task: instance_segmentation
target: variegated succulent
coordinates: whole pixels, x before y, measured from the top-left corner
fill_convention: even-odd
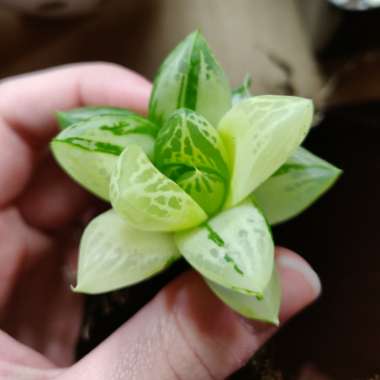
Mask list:
[[[205,279],[213,292],[227,304],[245,317],[277,323],[280,303],[280,289],[274,261],[274,246],[270,225],[282,222],[300,213],[332,185],[341,171],[300,146],[309,130],[313,116],[312,102],[304,98],[272,95],[251,96],[249,79],[238,89],[231,92],[226,76],[200,33],[194,32],[175,48],[162,65],[155,79],[149,107],[149,117],[145,118],[124,109],[104,107],[89,107],[58,113],[58,120],[63,130],[52,140],[51,147],[56,159],[72,178],[94,194],[111,203],[112,209],[96,217],[87,227],[81,241],[76,291],[91,294],[111,291],[140,282],[165,269],[180,257],[184,257]]]

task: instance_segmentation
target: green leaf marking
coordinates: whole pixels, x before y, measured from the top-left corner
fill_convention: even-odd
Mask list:
[[[163,174],[152,164],[142,149],[135,144],[126,148],[119,158],[112,174],[110,194],[112,205],[119,215],[124,218],[133,226],[138,229],[156,231],[170,231],[181,230],[193,227],[205,221],[207,216],[198,204],[184,191],[178,185]]]
[[[262,210],[267,218],[270,224],[277,224],[296,216],[308,207],[333,185],[342,172],[339,169],[309,152],[300,146],[293,155],[266,181],[254,191],[253,195],[255,200]]]
[[[107,292],[140,282],[160,272],[180,257],[179,253],[174,243],[172,234],[137,230],[116,214],[114,210],[110,210],[94,218],[86,228],[81,240],[77,284],[74,291],[90,294]]]
[[[204,118],[193,111],[185,109],[180,109],[171,116],[160,130],[156,141],[154,159],[156,166],[166,175],[174,181],[188,193],[209,215],[213,215],[221,209],[225,201],[229,185],[229,170],[225,159],[226,155],[223,143],[216,129]]]
[[[109,184],[112,171],[117,159],[126,146],[133,144],[139,144],[147,154],[152,155],[157,128],[154,124],[140,116],[128,112],[129,115],[95,116],[76,123],[65,129],[53,139],[51,145],[53,153],[56,159],[69,175],[87,189],[105,200],[109,200]]]
[[[190,264],[206,278],[224,287],[235,290],[240,293],[258,296],[262,296],[271,276],[273,268],[274,246],[270,230],[264,217],[255,206],[252,201],[248,199],[236,207],[222,212],[213,217],[204,225],[189,231],[175,233],[175,240],[180,252]]]
[[[229,155],[229,161],[232,165],[232,177],[229,197],[226,203],[226,207],[231,207],[244,199],[275,172],[289,157],[302,142],[309,130],[313,114],[312,102],[308,99],[286,96],[263,95],[243,100],[232,108],[222,119],[218,129]]]
[[[86,107],[78,108],[67,111],[61,111],[56,113],[57,117],[58,123],[61,129],[64,129],[68,127],[81,121],[87,120],[95,116],[126,116],[133,115],[133,113],[126,109],[111,107],[101,107]]]
[[[231,95],[228,81],[222,69],[214,57],[202,35],[198,31],[191,34],[174,49],[162,64],[154,82],[149,108],[149,118],[158,125],[162,125],[176,109],[185,108],[196,111],[206,118],[212,125],[216,126],[222,116],[231,107]]]
[[[278,318],[281,302],[281,290],[278,276],[276,268],[273,266],[273,272],[270,280],[261,297],[243,294],[233,290],[224,287],[216,283],[206,279],[206,281],[211,290],[225,303],[237,312],[247,318],[271,323],[277,325],[279,324],[279,318]]]
[[[252,80],[251,75],[247,74],[244,80],[242,85],[232,91],[232,105],[238,104],[239,102],[252,96],[251,92]]]

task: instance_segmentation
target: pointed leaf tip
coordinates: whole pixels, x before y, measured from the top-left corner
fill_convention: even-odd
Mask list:
[[[246,318],[257,320],[273,324],[277,326],[279,325],[279,313],[281,302],[281,289],[277,270],[274,265],[272,275],[270,281],[265,289],[261,298],[259,300],[256,296],[242,294],[233,290],[221,286],[211,281],[206,279],[206,281],[211,290],[225,303],[234,310]]]
[[[165,233],[141,231],[134,228],[116,214],[114,210],[110,210],[95,218],[86,228],[81,240],[80,248],[77,285],[73,290],[77,292],[92,294],[104,293],[137,283],[151,277],[164,269],[179,257],[179,253],[174,243],[172,234]]]
[[[243,83],[238,87],[232,91],[232,103],[233,105],[237,104],[243,100],[248,99],[246,98],[252,97],[251,89],[252,83],[252,78],[250,74],[247,74],[244,79]]]
[[[270,225],[281,223],[295,217],[311,205],[334,184],[341,174],[341,170],[303,148],[299,147],[291,157],[268,179],[254,191],[253,196],[255,200],[267,218]]]
[[[220,119],[231,106],[231,95],[227,77],[208,46],[206,41],[199,31],[195,31],[188,36],[170,53],[161,66],[155,79],[149,106],[149,118],[159,125],[163,125],[174,110],[181,108],[186,108],[198,112],[208,120],[212,125],[216,126]]]
[[[232,164],[232,176],[231,187],[226,207],[230,207],[238,203],[246,197],[277,170],[288,158],[302,142],[309,130],[313,115],[313,106],[310,100],[302,98],[286,96],[265,95],[251,98],[242,101],[236,105],[224,116],[219,125],[219,131],[228,153],[229,159]]]
[[[270,230],[265,219],[252,202],[248,199],[235,207],[217,214],[204,225],[189,231],[180,232],[175,234],[175,240],[180,252],[190,264],[206,278],[222,286],[244,294],[259,296],[263,294],[272,274],[274,255],[274,245]]]

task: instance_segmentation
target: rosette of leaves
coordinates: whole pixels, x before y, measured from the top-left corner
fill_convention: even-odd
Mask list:
[[[92,193],[111,203],[112,208],[94,219],[86,228],[81,241],[76,291],[91,294],[111,291],[140,282],[158,273],[182,257],[204,277],[211,290],[234,310],[249,318],[277,323],[281,296],[274,260],[274,246],[270,225],[282,222],[299,214],[331,186],[341,171],[299,146],[309,131],[313,116],[313,106],[310,100],[297,97],[268,95],[251,96],[249,79],[238,89],[232,92],[225,74],[199,32],[194,32],[176,47],[163,63],[155,79],[149,106],[149,117],[145,118],[124,109],[103,107],[81,108],[57,114],[62,130],[50,144],[55,158],[71,177]]]

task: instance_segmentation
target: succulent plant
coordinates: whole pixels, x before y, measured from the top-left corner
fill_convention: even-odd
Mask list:
[[[313,119],[313,105],[311,100],[299,97],[269,95],[251,96],[249,77],[235,92],[231,90],[226,76],[200,32],[193,32],[173,50],[163,63],[154,81],[147,119],[125,109],[105,107],[87,107],[59,113],[58,118],[62,131],[52,140],[51,147],[57,161],[69,175],[92,193],[111,203],[112,208],[94,219],[86,228],[81,241],[76,291],[91,294],[106,292],[135,284],[160,272],[182,257],[203,276],[210,288],[220,299],[245,317],[277,324],[281,295],[274,259],[274,244],[270,226],[288,220],[303,211],[334,183],[341,171],[300,146],[309,130]]]

